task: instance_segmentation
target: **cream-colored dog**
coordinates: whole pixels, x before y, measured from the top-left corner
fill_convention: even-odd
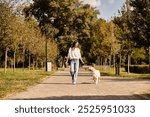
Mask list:
[[[94,67],[89,67],[89,71],[90,69],[92,71],[93,79],[94,83],[96,84],[100,83],[100,78],[101,74],[100,76],[100,71],[95,69]]]

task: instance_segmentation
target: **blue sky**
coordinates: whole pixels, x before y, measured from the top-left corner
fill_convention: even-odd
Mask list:
[[[91,4],[91,6],[93,6],[100,10],[100,17],[106,19],[106,20],[110,20],[112,16],[113,18],[114,15],[118,15],[118,9],[120,9],[123,4],[125,1],[126,0],[79,0],[82,1],[85,3]]]
[[[103,18],[107,20],[110,20],[112,16],[113,17],[114,15],[118,15],[118,9],[120,9],[123,4],[125,1],[126,0],[80,0],[78,1],[83,1],[83,3],[87,3],[94,7],[96,7],[100,12],[100,16],[98,17]],[[29,1],[33,1],[31,0],[19,0],[20,2],[23,1],[21,2]]]

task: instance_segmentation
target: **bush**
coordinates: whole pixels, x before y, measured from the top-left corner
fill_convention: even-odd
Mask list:
[[[146,74],[150,73],[150,70],[149,65],[130,65],[130,72],[133,73],[138,73],[142,74],[142,73]],[[128,66],[126,64],[125,69],[126,73],[128,70]]]

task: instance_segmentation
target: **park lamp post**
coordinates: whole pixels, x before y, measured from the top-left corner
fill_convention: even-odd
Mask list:
[[[45,70],[47,73],[48,69],[48,44],[47,46],[48,42],[48,38],[46,36],[45,49],[45,58],[46,56],[45,65]],[[51,23],[53,23],[55,19],[54,17],[51,17],[50,20]]]

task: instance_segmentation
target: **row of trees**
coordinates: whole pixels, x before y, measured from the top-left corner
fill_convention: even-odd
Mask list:
[[[20,6],[21,10],[16,9],[16,6],[11,8],[12,3],[15,4],[16,0],[10,4],[1,0],[0,5],[0,45],[0,57],[1,55],[0,65],[7,67],[7,63],[15,68],[15,64],[19,66],[19,68],[21,64],[24,67],[30,67],[32,63],[34,67],[35,66],[43,66],[45,61],[45,42],[48,41],[48,59],[54,63],[57,59],[58,62],[61,59],[63,65],[66,54],[67,56],[68,49],[71,45],[73,41],[78,40],[81,46],[82,54],[87,64],[91,64],[92,62],[96,62],[99,64],[107,64],[115,66],[116,58],[120,57],[120,64],[130,64],[132,59],[133,63],[137,64],[137,63],[141,64],[143,62],[148,63],[148,58],[147,49],[150,45],[149,34],[149,14],[149,0],[144,0],[144,2],[141,0],[134,0],[130,1],[130,6],[133,6],[133,11],[130,10],[128,2],[120,11],[120,16],[114,18],[112,21],[108,22],[103,19],[98,19],[97,16],[99,12],[87,4],[83,4],[77,0],[34,0],[29,4],[25,6]]]
[[[1,67],[5,67],[5,73],[7,67],[13,67],[15,70],[16,64],[18,68],[19,67],[29,67],[29,70],[32,65],[32,67],[39,66],[43,66],[43,62],[45,61],[45,48],[44,50],[45,42],[45,36],[42,35],[39,27],[37,22],[36,21],[32,19],[29,21],[23,20],[25,19],[21,16],[15,15],[18,14],[14,10],[10,3],[9,5],[7,2],[1,1],[0,4],[0,54],[0,62]],[[56,43],[52,40],[48,40],[49,50],[49,58],[51,58],[51,60],[54,60],[57,55],[58,51]]]
[[[33,15],[39,23],[39,25],[41,29],[43,33],[47,33],[48,31],[44,32],[42,29],[44,27],[47,25],[52,28],[47,29],[50,30],[55,30],[51,33],[54,37],[59,49],[60,55],[63,59],[67,55],[68,49],[73,41],[78,40],[81,46],[82,53],[86,62],[89,63],[95,62],[98,58],[102,60],[101,63],[102,63],[106,64],[108,59],[112,59],[112,55],[116,54],[119,48],[119,45],[117,39],[116,39],[113,31],[111,30],[115,30],[115,26],[113,22],[106,22],[106,21],[102,19],[98,19],[97,16],[100,13],[89,5],[80,3],[79,4],[78,0],[47,0],[33,0],[34,2],[30,6],[25,8],[26,18],[26,19],[30,19]],[[54,18],[54,22],[52,24],[51,21],[52,18]],[[54,31],[57,29],[58,32]]]
[[[128,67],[131,63],[133,64],[137,64],[148,63],[148,58],[149,60],[149,65],[150,63],[150,40],[149,36],[150,32],[149,27],[149,23],[150,15],[149,17],[150,11],[150,0],[126,0],[126,2],[120,11],[120,15],[119,17],[115,17],[113,21],[116,25],[118,29],[117,35],[116,35],[119,40],[120,40],[122,49],[122,53],[126,53],[127,57],[128,55],[127,59]],[[129,66],[128,68],[128,73],[129,71]]]

